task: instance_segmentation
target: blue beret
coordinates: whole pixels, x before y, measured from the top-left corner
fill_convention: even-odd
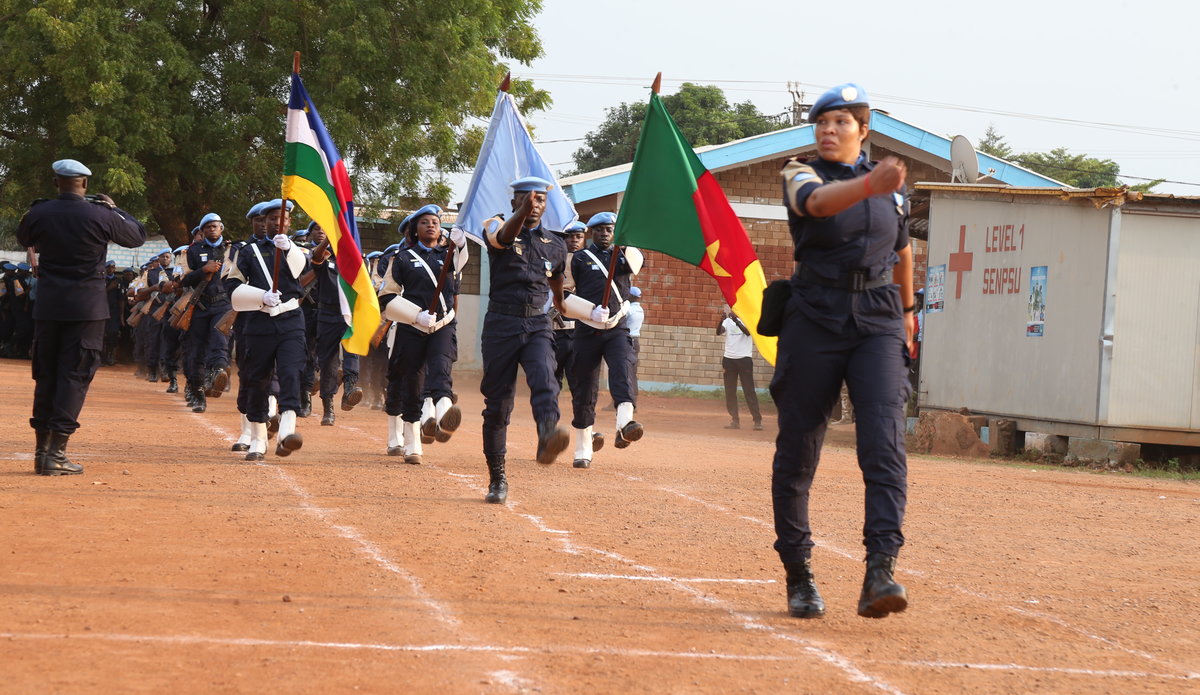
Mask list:
[[[177,254],[186,251],[189,247],[186,245],[182,245],[177,247],[173,250],[173,253]]]
[[[262,204],[262,208],[259,210],[260,214],[265,214],[270,212],[279,210],[283,206],[283,201],[277,198]],[[290,198],[287,202],[287,209],[289,212],[293,210],[294,206],[294,202]]]
[[[631,286],[629,292],[629,296],[639,298],[642,296],[642,292],[640,288],[636,286]]]
[[[165,249],[161,249],[156,255],[156,258],[161,256],[165,254],[171,254],[174,252],[169,248],[163,248]]]
[[[430,214],[436,215],[440,218],[442,214],[442,208],[435,204],[428,204],[412,213],[409,217],[411,220],[415,220],[420,217]]]
[[[319,227],[319,225],[315,220],[310,222],[306,228],[305,233],[311,233],[314,227]]]
[[[369,252],[366,256],[367,259],[371,259],[376,258],[382,255],[382,252],[378,251]]]
[[[582,232],[586,232],[587,226],[582,222],[577,220],[572,222],[565,227],[563,231],[564,234],[569,234]]]
[[[261,202],[252,206],[249,210],[246,215],[246,219],[251,219],[261,214],[261,208],[267,203]]]
[[[32,266],[25,262],[21,262],[16,265],[16,269],[19,271],[32,271]]]
[[[203,228],[207,223],[215,221],[221,223],[222,219],[218,214],[210,212],[203,217],[200,222],[199,227]]]
[[[116,262],[112,260],[107,260],[105,266],[106,268],[110,266],[115,266]]]
[[[303,229],[305,230],[300,230],[295,232],[291,234],[289,238],[294,239],[302,238],[303,237],[307,237],[308,233],[309,233],[307,229]]]
[[[592,216],[587,223],[588,228],[599,225],[615,225],[616,219],[616,215],[611,212],[601,212]]]
[[[385,252],[396,250],[400,248],[401,244],[397,243],[387,246],[382,253],[387,253]]]
[[[76,160],[70,159],[56,160],[52,165],[52,169],[56,175],[66,177],[80,177],[91,176],[92,172],[84,165]]]
[[[528,176],[512,181],[510,185],[514,192],[539,191],[544,192],[549,190],[553,185],[553,183],[542,178],[534,176]]]
[[[819,97],[810,109],[808,117],[809,122],[813,123],[820,114],[830,110],[841,109],[857,106],[869,106],[867,92],[855,83],[846,83],[831,88]]]
[[[6,271],[12,271],[17,269],[17,266],[15,264],[5,261],[0,267],[1,268]]]

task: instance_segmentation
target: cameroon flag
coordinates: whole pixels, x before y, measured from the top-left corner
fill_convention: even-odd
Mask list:
[[[764,272],[745,229],[712,174],[705,168],[664,107],[657,93],[652,93],[616,225],[613,243],[658,251],[700,268],[715,279],[726,301],[750,331],[760,353],[771,364],[775,363],[777,338],[758,335],[757,329],[766,281]]]
[[[354,212],[353,193],[347,170],[298,74],[293,72],[287,118],[282,198],[294,200],[325,231],[336,260],[340,306],[347,325],[341,344],[349,352],[360,355],[368,354],[371,339],[381,320],[378,300],[362,257]]]

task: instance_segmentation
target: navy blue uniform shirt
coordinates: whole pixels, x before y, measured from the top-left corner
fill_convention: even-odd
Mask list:
[[[223,261],[228,253],[228,245],[223,239],[214,246],[204,240],[191,244],[187,250],[187,268],[191,269],[183,278],[181,282],[185,287],[196,287],[204,278],[205,274],[202,269],[208,262],[214,260]],[[205,288],[200,298],[204,308],[228,302],[228,296],[224,286],[220,281],[219,270]]]
[[[550,297],[549,278],[563,275],[565,269],[566,253],[565,241],[540,226],[534,229],[523,229],[514,239],[512,244],[499,248],[489,244],[488,249],[491,279],[489,295],[489,302],[510,306],[545,307]]]
[[[270,238],[251,237],[239,250],[236,261],[236,268],[246,283],[263,290],[271,289],[274,255],[277,250]],[[298,308],[273,317],[261,311],[242,312],[246,317],[244,335],[272,335],[294,330],[305,330],[304,313]],[[293,276],[288,266],[285,252],[281,252],[280,267],[278,275],[278,290],[281,294],[281,303],[301,297],[302,293],[298,278]],[[241,283],[235,278],[231,289]],[[255,254],[253,247],[257,247],[259,254]],[[261,254],[262,264],[257,260]],[[306,259],[305,268],[309,265]]]
[[[44,201],[32,207],[20,221],[17,233],[18,242],[25,247],[33,246],[39,254],[38,300],[35,304],[34,320],[85,321],[110,318],[105,289],[105,265],[109,241],[130,249],[140,246],[147,240],[144,226],[123,210],[93,203],[74,193],[63,193],[56,199]]]
[[[439,247],[427,249],[418,244],[411,248],[403,250],[392,259],[390,270],[393,281],[403,289],[403,297],[424,309],[428,310],[434,298],[436,279],[440,273],[447,256],[447,250]],[[439,317],[444,316],[446,312],[454,307],[454,297],[458,290],[457,281],[451,269],[450,274],[443,285],[441,293],[445,308],[440,302],[433,313]],[[417,257],[423,260],[433,275],[432,279]]]
[[[794,210],[804,210],[807,198],[821,185],[865,175],[876,166],[861,155],[854,165],[817,159],[807,162],[805,169],[795,178],[803,177],[793,200],[786,200],[789,227],[795,248],[794,259],[806,269],[830,281],[842,280],[850,271],[865,270],[870,280],[885,278],[899,259],[898,252],[908,246],[908,200],[903,192],[874,195],[831,217],[817,218],[799,215]],[[794,292],[802,297],[801,309],[807,317],[837,333],[851,320],[864,333],[890,332],[903,314],[897,286],[888,284],[858,293],[805,281],[794,275],[793,280]]]
[[[614,247],[610,246],[607,250],[601,251],[592,241],[586,248],[602,265],[598,265],[584,250],[576,251],[572,257],[571,273],[575,283],[575,294],[597,305],[602,301],[605,287],[608,283],[607,273]],[[614,274],[616,287],[620,295],[610,291],[608,307],[612,315],[619,311],[622,300],[628,299],[631,282],[631,269],[623,252],[618,259]]]

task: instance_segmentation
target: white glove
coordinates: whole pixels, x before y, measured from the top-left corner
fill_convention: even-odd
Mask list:
[[[435,321],[435,318],[433,314],[427,311],[420,311],[416,317],[416,324],[424,328],[431,328]]]
[[[276,248],[283,251],[287,251],[291,249],[292,244],[287,235],[281,233],[273,237],[273,242]]]
[[[449,236],[450,241],[454,244],[456,248],[460,249],[466,244],[466,235],[464,230],[456,227],[451,229]]]
[[[277,291],[268,291],[270,290],[264,292],[262,300],[263,305],[269,307],[274,307],[280,305],[281,301],[281,293]]]
[[[596,323],[604,323],[608,320],[609,314],[609,309],[606,307],[595,307],[590,313],[590,320]]]

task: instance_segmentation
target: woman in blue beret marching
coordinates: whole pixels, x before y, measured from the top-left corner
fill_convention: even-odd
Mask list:
[[[773,466],[772,490],[777,538],[775,546],[786,569],[789,614],[802,618],[823,617],[826,608],[814,581],[811,555],[813,544],[808,511],[809,494],[832,408],[844,379],[857,416],[857,453],[866,488],[864,535],[866,571],[857,611],[862,617],[881,618],[907,608],[907,591],[892,579],[896,560],[904,539],[901,529],[906,500],[905,407],[911,389],[906,378],[912,323],[906,320],[913,309],[912,253],[907,231],[908,202],[903,192],[907,173],[904,164],[893,156],[876,163],[868,161],[861,147],[869,131],[870,112],[866,92],[853,83],[836,86],[821,96],[810,110],[819,157],[807,162],[790,160],[782,170],[784,200],[794,247],[795,272],[779,338],[779,352],[770,390],[779,410],[779,432]]]

